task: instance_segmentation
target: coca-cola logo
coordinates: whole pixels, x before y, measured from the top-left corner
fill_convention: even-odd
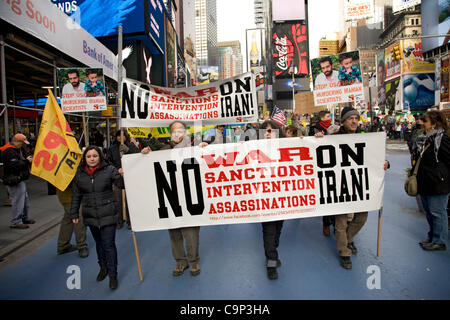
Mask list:
[[[276,49],[278,53],[278,60],[276,63],[278,68],[282,70],[287,70],[288,66],[287,61],[287,56],[288,52],[287,41],[286,37],[279,39],[281,38],[276,37],[275,43],[276,45]]]

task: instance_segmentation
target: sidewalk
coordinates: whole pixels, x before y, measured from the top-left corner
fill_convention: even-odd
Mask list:
[[[10,222],[12,218],[10,206],[4,206],[4,202],[7,198],[6,187],[0,183],[0,260],[32,241],[60,223],[63,213],[63,209],[58,200],[56,195],[48,195],[47,186],[47,182],[32,175],[26,182],[28,194],[30,199],[30,210],[29,217],[37,222],[29,226],[31,227],[23,230],[10,228]]]

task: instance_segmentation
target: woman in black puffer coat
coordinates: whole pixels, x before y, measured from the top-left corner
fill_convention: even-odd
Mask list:
[[[450,139],[447,134],[448,128],[447,122],[443,114],[438,111],[428,111],[425,115],[423,122],[424,132],[418,136],[413,147],[413,152],[414,166],[419,158],[421,158],[417,173],[418,193],[421,197],[422,202],[426,215],[430,230],[427,239],[419,243],[424,250],[432,251],[437,250],[446,250],[446,245],[448,238],[448,221],[446,208],[450,191]]]
[[[117,250],[115,244],[115,236],[116,226],[120,210],[115,199],[113,191],[113,184],[120,188],[124,189],[124,184],[123,179],[115,167],[106,163],[101,149],[96,146],[88,146],[83,154],[82,162],[73,181],[70,216],[74,224],[78,223],[80,205],[82,205],[82,213],[85,225],[89,227],[96,243],[98,261],[101,269],[97,277],[97,281],[102,281],[108,274],[110,279],[110,289],[116,289],[118,284],[117,279]]]

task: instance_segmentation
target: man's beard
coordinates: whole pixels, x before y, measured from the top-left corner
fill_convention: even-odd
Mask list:
[[[323,73],[326,74],[324,75],[328,77],[332,75],[332,70],[328,72]]]
[[[79,81],[75,83],[71,83],[74,88],[79,86],[80,82]]]

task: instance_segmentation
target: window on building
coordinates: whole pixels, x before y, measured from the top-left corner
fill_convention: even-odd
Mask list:
[[[414,25],[414,19],[411,19],[411,24]]]
[[[416,25],[419,25],[420,24],[419,19],[416,19]]]

